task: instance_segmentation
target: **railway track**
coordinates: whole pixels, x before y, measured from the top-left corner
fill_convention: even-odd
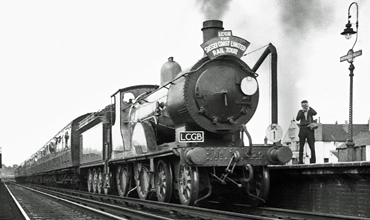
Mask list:
[[[14,184],[7,184],[7,187],[13,196],[14,200],[15,200],[22,211],[23,217],[14,219],[52,219],[54,220],[65,219],[83,220],[87,219],[92,220],[107,219],[111,218],[106,218],[102,215],[98,215],[88,210],[83,209],[70,202],[58,197],[53,196],[45,193],[35,191],[30,189],[13,183]]]
[[[56,188],[33,186],[21,186],[25,189],[45,195],[51,196],[60,199],[58,200],[68,201],[75,205],[78,205],[105,217],[109,219],[120,219],[161,220],[172,220],[177,219],[190,220],[194,219],[201,220],[223,220],[227,219],[240,220],[266,220],[279,219],[275,217],[263,217],[254,215],[230,212],[187,206],[176,204],[163,203],[154,201],[131,198],[124,198],[116,196],[108,196],[100,194],[94,194],[80,191]]]
[[[148,200],[142,200],[134,198],[124,198],[117,196],[90,193],[81,191],[49,187],[32,186],[27,188],[38,191],[39,193],[48,194],[59,199],[68,201],[94,212],[107,219],[153,219],[170,220],[175,219],[220,220],[229,219],[227,220],[250,219],[268,220],[275,219],[298,220],[310,219],[329,220],[353,220],[369,220],[368,218],[364,218],[329,214],[306,212],[291,210],[271,208],[251,208],[247,206],[239,204],[232,204],[232,211],[227,211],[188,206],[183,206],[178,204],[164,203]]]

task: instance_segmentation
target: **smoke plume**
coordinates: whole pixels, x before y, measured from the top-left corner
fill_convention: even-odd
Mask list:
[[[229,7],[229,2],[230,4],[231,0],[198,0],[197,3],[197,5],[199,5],[200,10],[204,15],[206,20],[219,19],[221,19]]]

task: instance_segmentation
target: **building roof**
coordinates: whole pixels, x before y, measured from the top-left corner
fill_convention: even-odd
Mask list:
[[[367,132],[362,132],[357,135],[353,138],[354,140],[355,146],[363,146],[370,145],[370,131],[365,131]]]
[[[318,128],[316,132],[320,134],[317,134],[317,136],[322,138],[316,139],[325,142],[329,142],[333,141],[340,142],[346,142],[348,138],[348,124],[321,124],[322,125]],[[369,134],[369,125],[367,124],[354,124],[353,127],[353,137],[365,132],[365,133]]]
[[[341,125],[335,124],[322,124],[322,141],[327,142],[335,141],[338,142],[345,142],[347,139],[347,133],[343,128]]]

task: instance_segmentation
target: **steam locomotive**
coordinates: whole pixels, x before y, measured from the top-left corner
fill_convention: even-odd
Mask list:
[[[225,195],[242,195],[243,200],[253,206],[259,205],[267,199],[270,183],[268,165],[288,163],[292,156],[291,149],[275,144],[253,144],[246,126],[256,111],[259,99],[259,87],[257,79],[256,66],[252,70],[241,58],[250,43],[244,39],[232,35],[232,31],[224,30],[222,21],[210,20],[203,23],[203,44],[204,56],[188,70],[182,71],[180,65],[171,58],[161,68],[161,85],[138,85],[120,89],[111,96],[111,104],[100,111],[86,114],[76,118],[60,131],[39,150],[19,166],[15,174],[17,181],[53,185],[60,185],[84,189],[90,192],[110,194],[114,193],[123,197],[135,195],[144,200],[154,196],[160,202],[170,202],[177,199],[182,205],[192,205]],[[273,115],[278,111],[274,108]]]

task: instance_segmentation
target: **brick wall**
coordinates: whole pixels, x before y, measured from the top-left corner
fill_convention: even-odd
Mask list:
[[[361,217],[370,217],[370,173],[343,172],[343,173],[331,171],[327,173],[319,171],[306,171],[306,173],[296,170],[293,172],[281,169],[277,170],[270,170],[271,176],[271,184],[269,198],[267,204],[270,207],[292,209],[297,210],[318,212],[332,214],[347,215]]]

